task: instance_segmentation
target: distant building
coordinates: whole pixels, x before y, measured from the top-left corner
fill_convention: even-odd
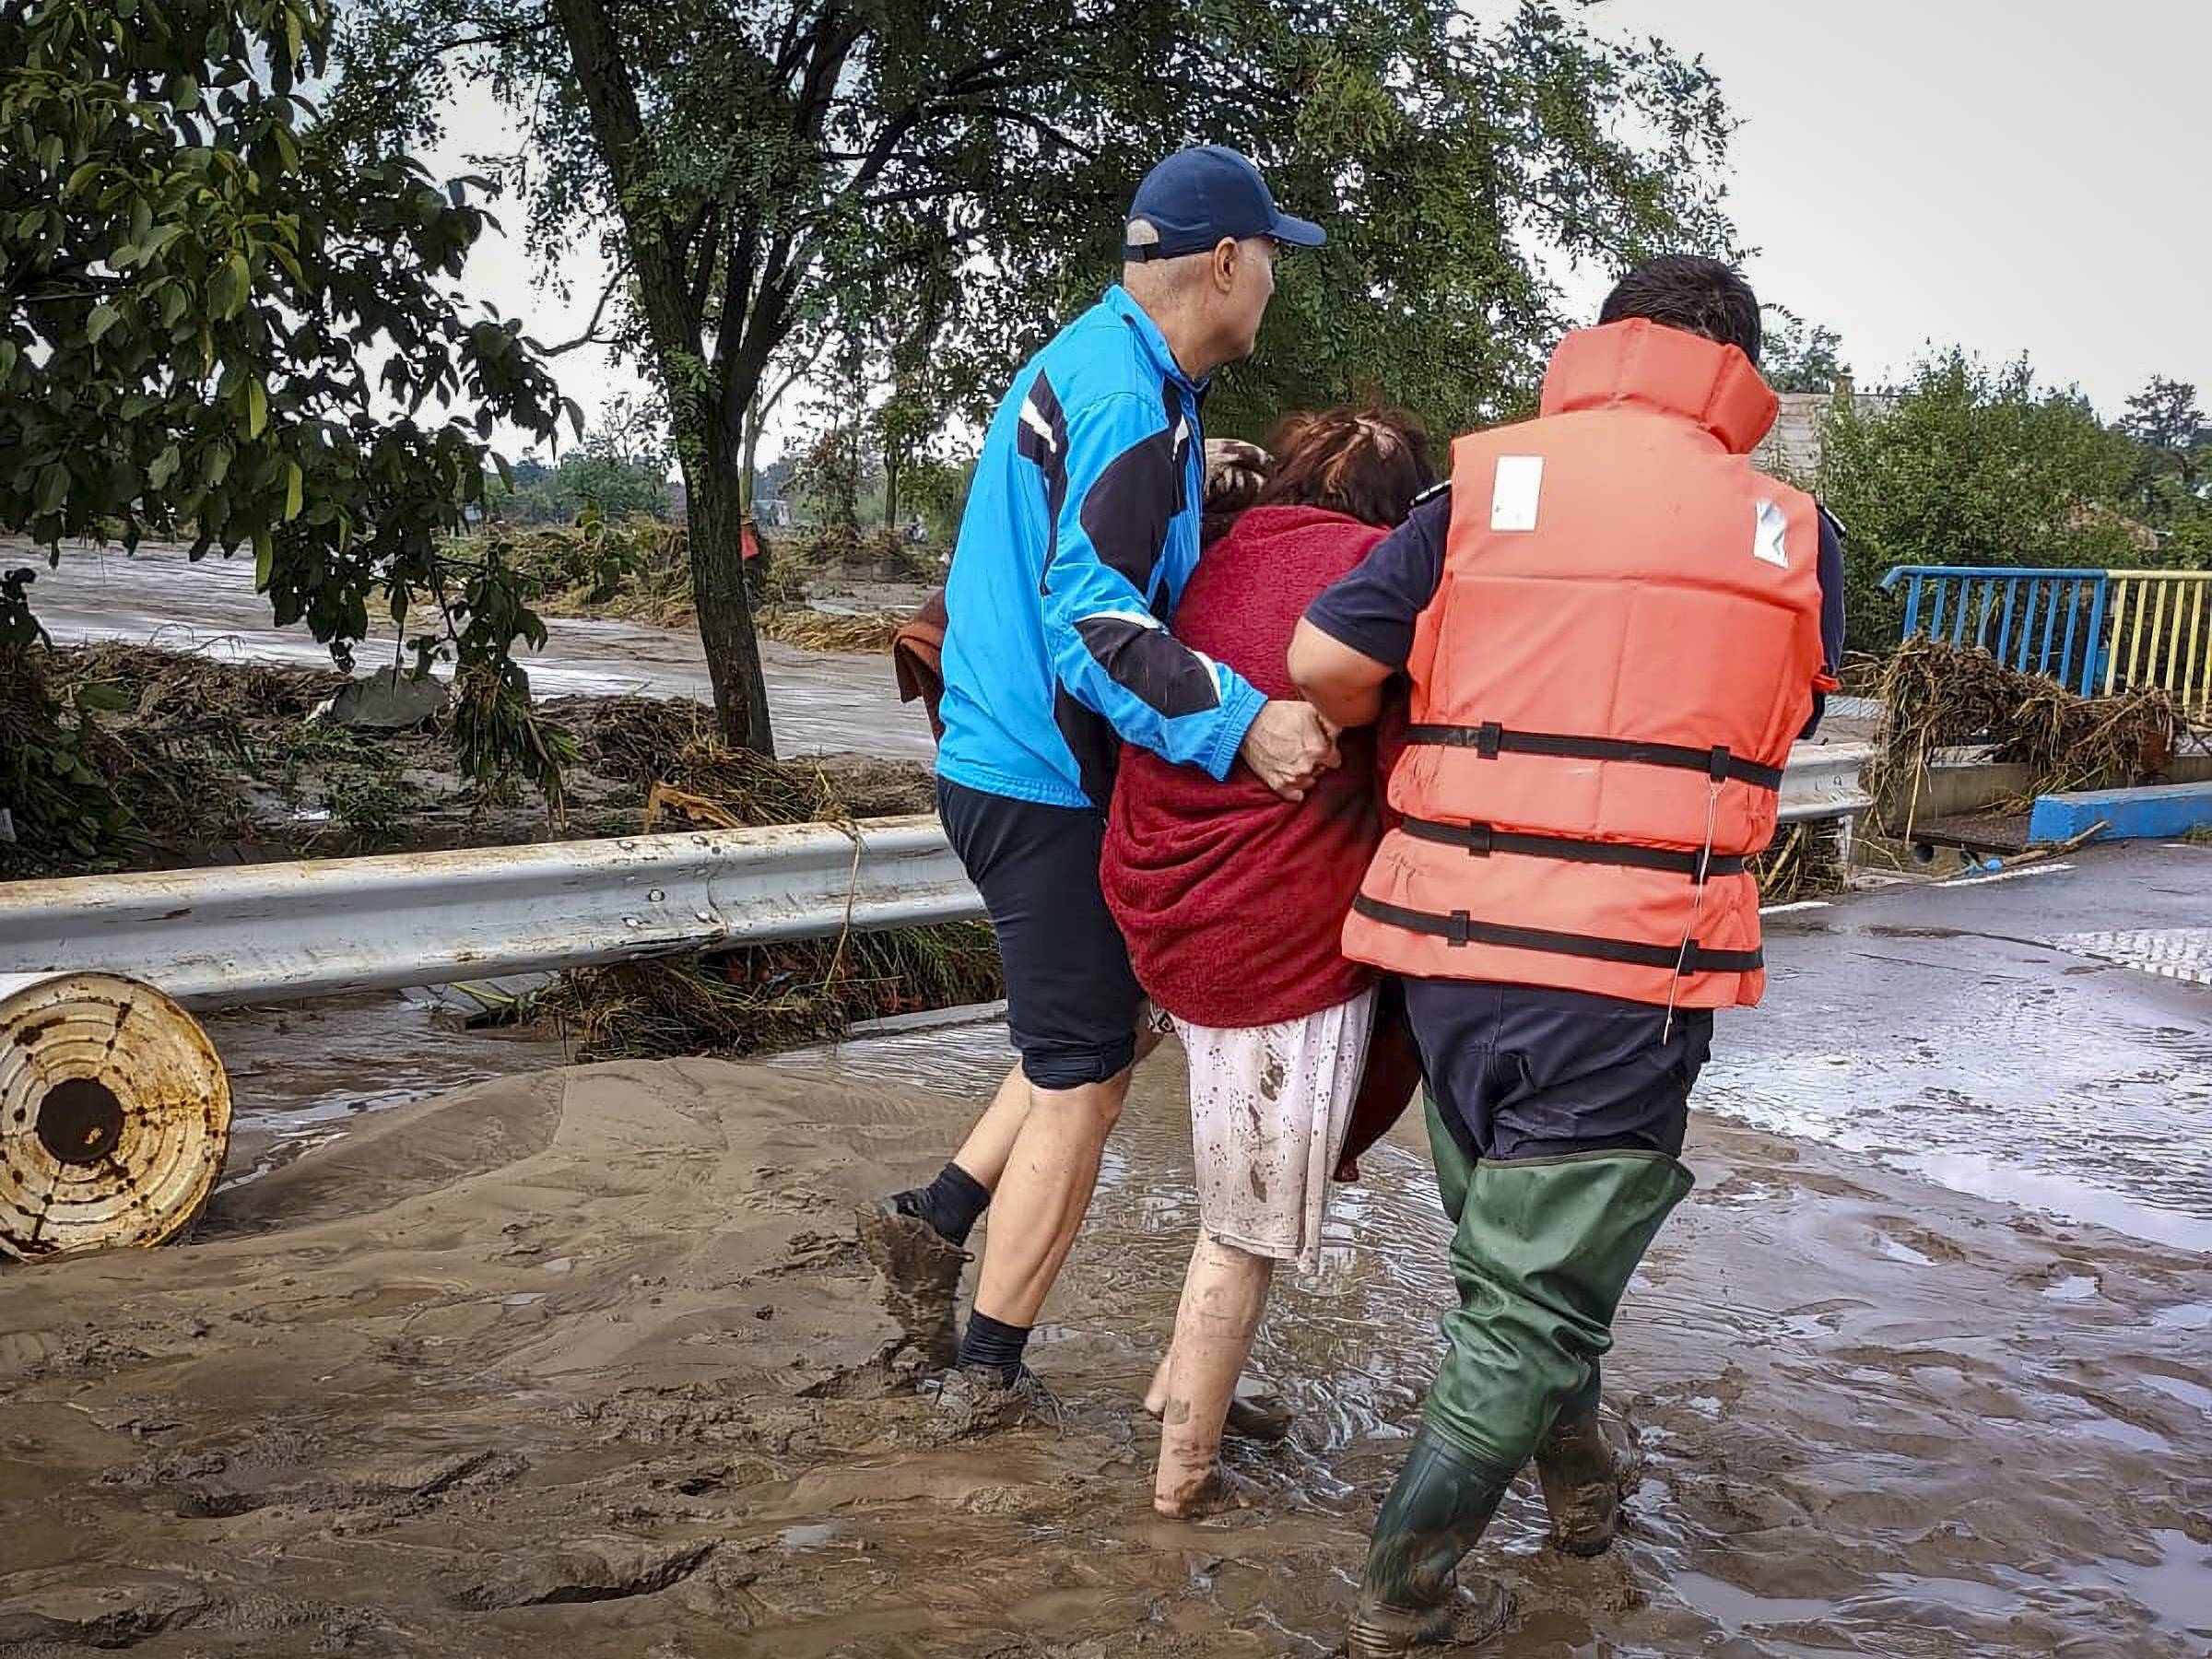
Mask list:
[[[1887,414],[1897,402],[1893,394],[1854,392],[1847,380],[1833,391],[1779,394],[1781,408],[1771,430],[1752,453],[1753,464],[1760,469],[1807,487],[1817,479],[1821,462],[1824,421],[1838,397],[1849,396],[1862,417]]]

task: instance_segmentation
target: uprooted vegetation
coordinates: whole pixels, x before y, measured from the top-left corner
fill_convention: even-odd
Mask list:
[[[539,703],[539,714],[577,746],[559,815],[514,787],[482,788],[464,777],[440,715],[411,730],[365,731],[312,714],[348,682],[335,670],[240,664],[207,655],[110,642],[83,648],[0,653],[0,800],[15,815],[15,842],[0,841],[0,879],[128,867],[168,868],[273,856],[327,856],[634,832],[670,817],[727,827],[882,816],[929,809],[932,788],[922,766],[852,754],[779,763],[721,746],[707,709],[684,700],[563,698]],[[710,803],[713,815],[678,810],[680,795]]]
[[[986,923],[958,923],[923,928],[750,947],[710,959],[688,956],[569,971],[539,999],[538,1010],[563,1023],[579,1058],[654,1057],[700,1053],[743,1054],[787,1048],[836,1035],[854,1022],[908,1012],[986,1002],[1004,994],[995,942]]]
[[[1779,904],[1838,892],[1847,885],[1847,870],[1832,824],[1818,822],[1783,824],[1769,850],[1754,857],[1749,869],[1758,881],[1762,902]]]
[[[2206,730],[2171,692],[2153,687],[2085,698],[2047,677],[2007,667],[1986,651],[1920,637],[1907,641],[1877,666],[1864,670],[1886,711],[1874,781],[1875,793],[1888,799],[1913,789],[1925,765],[1943,748],[1985,747],[1994,761],[2023,765],[2030,773],[2029,795],[2131,783],[2160,773],[2184,738]]]
[[[625,620],[663,628],[688,628],[695,621],[686,528],[646,518],[610,523],[588,512],[577,524],[562,526],[493,526],[481,533],[487,544],[527,580],[535,607],[547,616]],[[825,530],[780,535],[762,543],[762,556],[750,567],[756,630],[761,638],[817,652],[883,653],[901,618],[889,611],[820,611],[808,603],[809,594],[827,585],[849,582],[921,583],[935,580],[937,570],[928,554],[892,534]]]

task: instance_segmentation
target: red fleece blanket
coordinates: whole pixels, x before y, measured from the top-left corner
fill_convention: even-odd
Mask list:
[[[1128,940],[1136,978],[1159,1006],[1190,1022],[1223,1028],[1264,1025],[1302,1017],[1348,999],[1376,978],[1339,954],[1340,928],[1382,833],[1381,769],[1374,732],[1353,732],[1339,742],[1343,763],[1298,806],[1282,802],[1240,763],[1225,784],[1132,747],[1123,754],[1101,862],[1102,889]],[[1286,655],[1298,621],[1315,595],[1362,559],[1384,533],[1345,516],[1304,507],[1251,510],[1202,559],[1175,613],[1175,634],[1186,644],[1232,666],[1269,697],[1292,697]],[[1384,985],[1366,1069],[1336,1171],[1337,1180],[1358,1179],[1355,1159],[1394,1123],[1420,1081],[1419,1060],[1398,998]]]
[[[1354,731],[1341,740],[1342,764],[1297,806],[1280,801],[1241,761],[1224,784],[1131,746],[1123,755],[1102,858],[1102,889],[1128,940],[1136,977],[1156,1003],[1179,1018],[1215,1028],[1251,1027],[1296,1018],[1347,1000],[1372,981],[1372,973],[1338,952],[1339,930],[1381,834],[1373,735]],[[1172,627],[1181,641],[1236,669],[1270,698],[1292,698],[1286,656],[1297,622],[1315,595],[1362,559],[1384,532],[1339,514],[1311,508],[1272,507],[1250,511],[1203,557],[1178,606]]]

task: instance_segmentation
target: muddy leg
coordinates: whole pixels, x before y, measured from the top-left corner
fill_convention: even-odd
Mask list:
[[[1224,1422],[1267,1297],[1274,1262],[1222,1243],[1202,1233],[1194,1249],[1182,1294],[1170,1362],[1154,1508],[1166,1515],[1185,1516],[1219,1484],[1214,1478]]]

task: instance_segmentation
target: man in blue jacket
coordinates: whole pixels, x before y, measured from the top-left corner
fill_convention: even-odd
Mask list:
[[[940,812],[951,842],[984,899],[1005,962],[1010,1033],[1021,1060],[956,1158],[931,1185],[888,1200],[885,1221],[910,1233],[905,1249],[870,1242],[897,1288],[949,1298],[967,1233],[986,1204],[994,1215],[971,1316],[942,1396],[954,1427],[995,1427],[1042,1399],[1022,1359],[1030,1329],[1078,1231],[1136,1054],[1142,995],[1098,884],[1099,857],[1119,745],[1129,741],[1222,779],[1241,759],[1277,793],[1295,800],[1335,758],[1331,735],[1305,703],[1269,700],[1239,675],[1177,642],[1168,624],[1198,555],[1205,465],[1199,406],[1211,373],[1251,351],[1272,291],[1277,246],[1319,246],[1319,227],[1281,214],[1252,162],[1218,146],[1171,155],[1138,186],[1124,228],[1124,279],[1019,370],[983,441],[948,579],[937,774]]]

